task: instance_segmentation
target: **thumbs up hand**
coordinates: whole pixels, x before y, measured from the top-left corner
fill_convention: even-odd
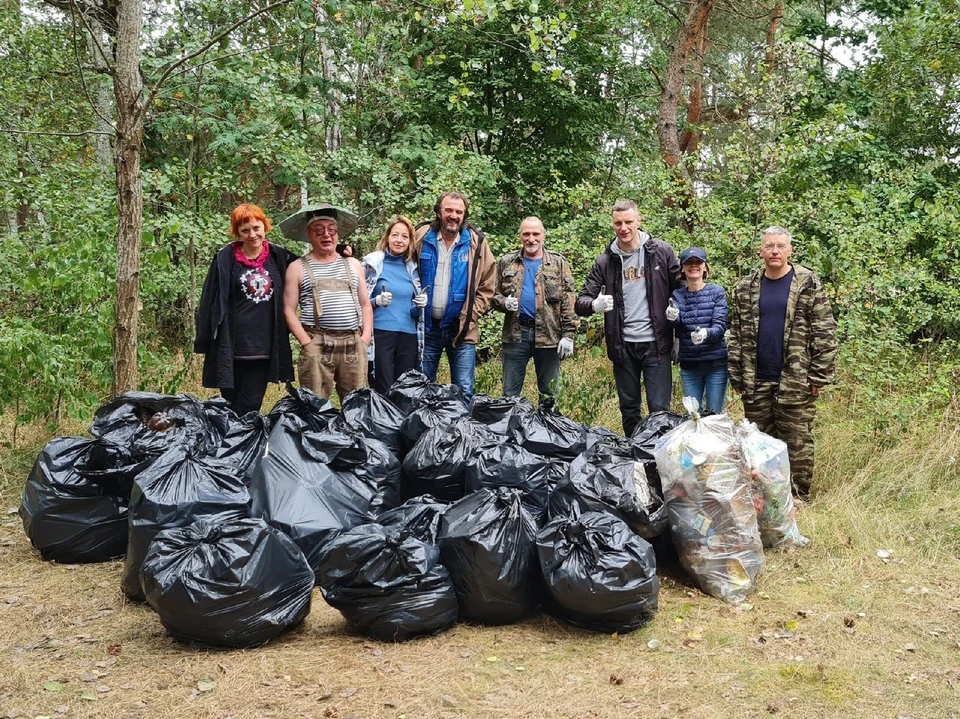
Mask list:
[[[392,301],[392,294],[386,288],[385,282],[382,287],[381,293],[376,297],[375,304],[379,307],[386,307],[390,305]]]
[[[674,301],[671,297],[668,304],[668,306],[665,311],[665,317],[668,322],[675,322],[679,317],[679,310]]]

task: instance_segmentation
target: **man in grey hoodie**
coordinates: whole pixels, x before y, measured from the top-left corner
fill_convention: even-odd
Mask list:
[[[673,247],[641,230],[637,205],[632,200],[620,200],[612,207],[612,223],[616,236],[607,249],[597,257],[575,306],[576,314],[585,317],[597,312],[604,313],[604,326],[608,357],[612,362],[625,436],[630,436],[641,420],[641,381],[647,395],[647,405],[650,412],[669,409],[672,385],[670,355],[672,343],[672,326],[666,322],[665,314],[671,292],[678,287],[679,263]]]

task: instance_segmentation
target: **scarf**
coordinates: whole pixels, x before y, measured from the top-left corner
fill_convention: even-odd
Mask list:
[[[254,259],[250,259],[245,256],[242,251],[243,242],[233,242],[234,254],[234,259],[243,266],[254,268],[258,270],[262,269],[269,256],[269,244],[266,240],[263,242],[262,251],[258,257]]]

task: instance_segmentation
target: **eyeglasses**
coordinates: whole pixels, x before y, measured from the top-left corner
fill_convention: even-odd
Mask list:
[[[338,231],[338,227],[327,227],[323,228],[317,227],[312,227],[308,228],[309,233],[319,236],[332,236],[337,235]]]

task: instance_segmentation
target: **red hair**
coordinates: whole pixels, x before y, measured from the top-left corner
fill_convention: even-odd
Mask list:
[[[239,237],[239,228],[244,224],[254,221],[259,221],[263,223],[264,227],[264,232],[267,233],[272,229],[272,223],[261,208],[257,205],[244,203],[236,207],[231,214],[231,234],[235,237]]]

